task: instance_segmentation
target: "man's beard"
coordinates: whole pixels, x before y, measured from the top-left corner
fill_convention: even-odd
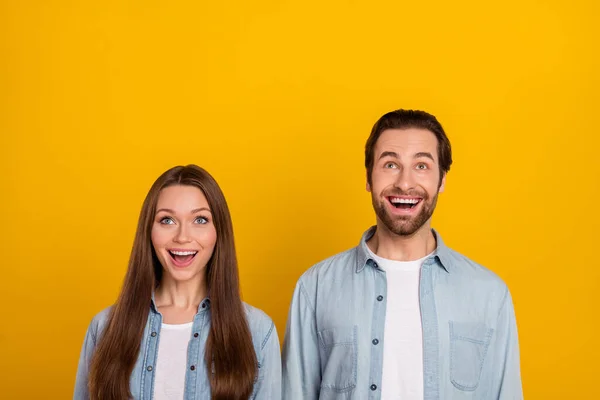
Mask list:
[[[404,193],[400,191],[395,191],[385,195],[385,199],[376,198],[376,194],[372,193],[372,203],[378,218],[385,225],[388,230],[397,235],[402,236],[411,236],[421,228],[431,217],[437,204],[438,192],[431,200],[426,192],[418,193]],[[386,199],[390,196],[414,196],[422,198],[420,202],[421,211],[416,216],[404,216],[392,215],[387,209],[385,202],[390,202]]]

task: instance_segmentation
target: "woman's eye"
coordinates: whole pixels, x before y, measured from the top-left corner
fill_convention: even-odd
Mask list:
[[[197,217],[195,221],[196,223],[201,224],[206,224],[208,223],[208,219],[204,217]]]
[[[174,222],[172,218],[168,217],[165,217],[160,220],[161,225],[162,224],[174,224]]]

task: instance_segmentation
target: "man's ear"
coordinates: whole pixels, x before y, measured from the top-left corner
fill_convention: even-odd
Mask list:
[[[446,173],[444,173],[442,177],[438,191],[438,193],[440,193],[444,192],[446,180]]]

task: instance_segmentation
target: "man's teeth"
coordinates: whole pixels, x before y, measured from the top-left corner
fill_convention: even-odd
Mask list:
[[[409,199],[395,198],[391,198],[390,201],[391,203],[398,204],[416,204],[420,201],[417,199]]]
[[[198,252],[196,251],[170,251],[173,255],[184,256],[190,255],[194,255]]]

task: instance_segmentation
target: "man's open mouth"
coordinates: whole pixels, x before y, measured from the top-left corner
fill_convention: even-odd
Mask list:
[[[422,200],[422,198],[410,198],[402,197],[390,196],[389,195],[388,200],[392,205],[394,207],[398,209],[404,209],[406,210],[411,209],[417,206]]]

